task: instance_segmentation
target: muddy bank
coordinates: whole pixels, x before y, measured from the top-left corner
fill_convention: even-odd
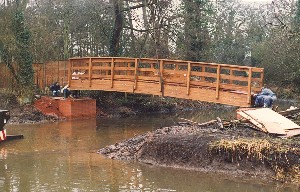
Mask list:
[[[11,124],[31,123],[44,122],[53,122],[59,120],[59,118],[52,116],[45,115],[43,114],[39,111],[32,105],[22,105],[24,106],[19,105],[19,104],[15,95],[6,93],[0,93],[0,109],[5,109],[10,111],[10,116],[11,116],[8,123]]]
[[[231,177],[254,177],[258,179],[275,180],[283,182],[300,183],[300,138],[298,137],[291,139],[281,139],[273,137],[247,127],[240,127],[221,130],[216,123],[208,126],[202,126],[186,124],[181,124],[176,126],[160,128],[155,131],[140,135],[125,141],[100,149],[98,153],[102,154],[112,159],[127,160],[132,160],[153,165],[164,166],[196,170],[204,172],[224,174]]]
[[[89,97],[95,99],[97,104],[96,109],[96,113],[97,117],[125,117],[144,114],[155,113],[167,113],[176,111],[193,110],[199,110],[207,108],[218,108],[222,107],[221,105],[211,104],[210,103],[170,98],[155,97],[146,95],[141,95],[127,94],[126,97],[124,93],[96,92],[92,92],[91,91],[82,93],[81,97]],[[6,109],[11,111],[11,117],[8,124],[30,123],[47,122],[52,122],[66,119],[57,115],[57,108],[53,107],[49,107],[49,105],[42,105],[38,107],[46,107],[47,109],[43,111],[48,111],[48,115],[43,114],[32,105],[25,105],[23,106],[19,105],[15,96],[16,95],[5,93],[0,93],[0,109]],[[41,97],[40,95],[35,98],[35,100],[39,100]]]
[[[96,99],[97,107],[97,117],[125,117],[143,114],[158,113],[168,113],[178,111],[198,110],[202,110],[208,108],[221,108],[225,106],[216,104],[204,102],[189,100],[166,97],[162,97],[149,95],[137,94],[130,94],[115,92],[98,92],[90,91],[85,93],[90,98]]]

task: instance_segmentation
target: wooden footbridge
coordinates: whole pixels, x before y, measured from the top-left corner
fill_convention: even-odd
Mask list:
[[[211,102],[243,107],[248,107],[252,105],[252,94],[260,90],[263,84],[264,69],[252,67],[222,64],[162,59],[140,58],[101,57],[86,57],[84,58],[73,58],[69,59],[69,73],[68,81],[71,90],[99,90],[147,94],[180,98]]]

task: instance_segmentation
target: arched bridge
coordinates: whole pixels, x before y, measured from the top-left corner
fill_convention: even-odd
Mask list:
[[[86,57],[84,58],[73,58],[69,59],[69,74],[68,81],[71,90],[99,90],[147,94],[197,100],[243,107],[248,107],[252,105],[252,94],[260,90],[263,84],[264,70],[263,68],[223,64],[162,59],[140,58],[104,57]],[[75,73],[79,70],[79,74]]]

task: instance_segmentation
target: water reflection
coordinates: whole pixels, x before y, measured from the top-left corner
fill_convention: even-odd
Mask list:
[[[25,138],[22,140],[1,143],[0,148],[0,191],[112,191],[198,191],[202,192],[211,191],[243,191],[248,192],[255,191],[298,191],[298,188],[293,187],[289,188],[262,184],[257,181],[245,182],[224,179],[219,176],[204,174],[198,172],[167,168],[155,167],[132,162],[126,162],[107,159],[95,152],[100,148],[143,133],[165,126],[173,125],[181,118],[193,119],[194,121],[203,122],[216,116],[224,116],[229,115],[226,108],[225,112],[220,110],[215,113],[211,111],[205,111],[197,113],[189,113],[185,112],[168,115],[148,115],[144,117],[137,117],[118,119],[99,119],[76,121],[69,121],[46,124],[24,125],[11,125],[7,126],[8,134],[23,134]],[[228,107],[228,112],[232,109]]]

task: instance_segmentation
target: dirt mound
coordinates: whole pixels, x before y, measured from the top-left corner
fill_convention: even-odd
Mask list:
[[[188,124],[162,128],[130,139],[101,149],[97,152],[112,159],[129,160],[134,160],[149,164],[174,167],[197,170],[205,172],[213,172],[222,173],[233,176],[242,177],[274,178],[278,181],[300,183],[300,138],[294,138],[288,141],[280,139],[276,139],[270,136],[252,129],[243,127],[221,130],[218,127],[217,123],[204,127]]]
[[[9,94],[1,93],[0,100],[0,109],[5,109],[10,111],[10,117],[9,124],[29,123],[33,123],[47,121],[56,121],[57,119],[56,117],[45,115],[43,114],[32,105],[19,105],[15,95],[11,94]]]

